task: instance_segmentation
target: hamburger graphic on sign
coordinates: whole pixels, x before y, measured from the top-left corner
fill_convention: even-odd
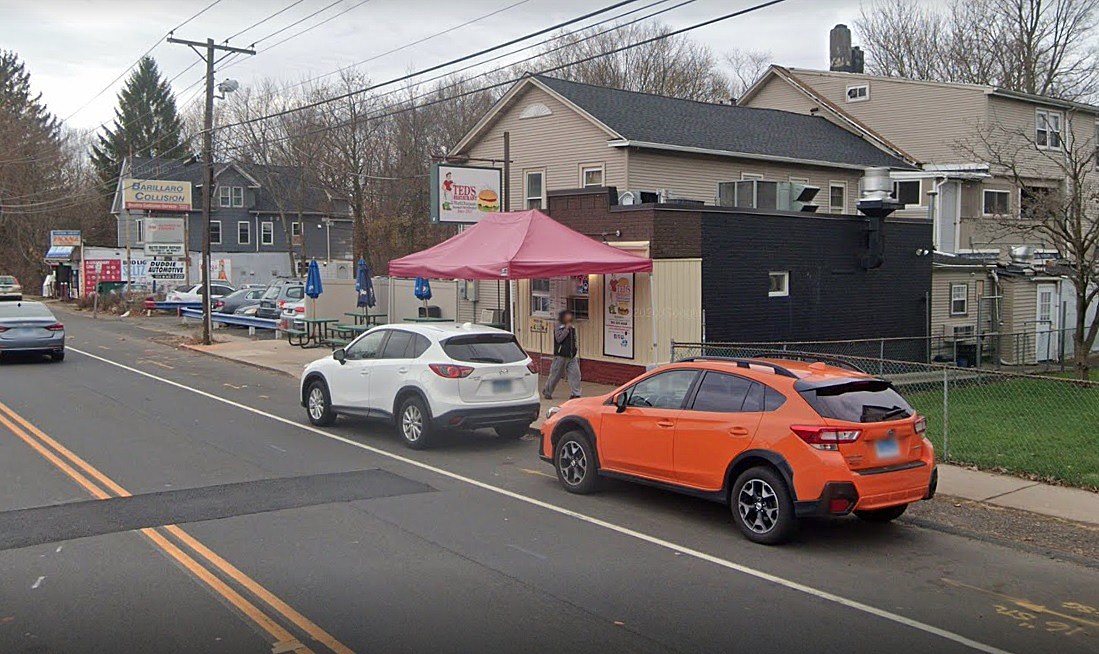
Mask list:
[[[432,219],[437,222],[477,223],[484,214],[502,210],[500,195],[501,187],[501,171],[496,168],[457,166],[445,164],[438,164],[433,168]]]

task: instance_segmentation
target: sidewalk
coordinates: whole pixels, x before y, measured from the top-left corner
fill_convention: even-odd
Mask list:
[[[1099,494],[1077,489],[1050,485],[1015,477],[984,472],[947,464],[940,464],[939,493],[956,497],[1095,525],[1099,525]],[[185,345],[186,348],[254,366],[277,371],[298,379],[305,365],[319,358],[331,355],[327,348],[305,349],[289,346],[285,340],[255,340],[218,330],[217,337],[225,342],[209,346]],[[538,428],[542,423],[546,408],[564,402],[568,395],[567,385],[562,383],[556,390],[554,401],[543,400],[539,418],[531,427]],[[615,387],[585,382],[581,388],[585,398],[610,393]]]

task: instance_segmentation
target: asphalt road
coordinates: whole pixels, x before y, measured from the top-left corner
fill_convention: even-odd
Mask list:
[[[11,360],[0,365],[0,652],[500,652],[862,652],[1099,652],[1099,569],[904,523],[878,527],[847,518],[809,523],[794,544],[777,549],[743,541],[722,506],[631,485],[614,484],[597,496],[566,495],[537,456],[535,440],[505,441],[485,434],[451,434],[437,450],[407,451],[385,425],[344,419],[326,431],[308,427],[293,379],[154,342],[152,332],[114,319],[96,321],[66,314],[70,351],[64,364]]]

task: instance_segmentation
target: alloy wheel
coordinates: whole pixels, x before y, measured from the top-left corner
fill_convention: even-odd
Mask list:
[[[575,441],[569,441],[563,445],[559,458],[559,465],[563,479],[570,485],[576,485],[582,482],[586,476],[587,466],[586,456],[581,445]]]
[[[779,515],[779,503],[777,494],[774,490],[766,481],[759,479],[752,479],[743,485],[737,498],[738,510],[744,524],[753,532],[759,534],[765,534],[771,531],[777,523]]]
[[[314,386],[309,394],[308,401],[308,410],[311,418],[316,421],[320,421],[324,415],[325,409],[325,400],[323,390],[318,386]]]
[[[409,404],[405,409],[402,415],[402,432],[404,436],[408,441],[415,442],[421,437],[423,430],[423,415],[419,408],[414,404]]]

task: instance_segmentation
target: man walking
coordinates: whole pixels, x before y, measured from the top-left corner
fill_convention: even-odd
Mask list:
[[[573,313],[567,310],[560,312],[558,324],[554,327],[554,356],[543,395],[545,399],[551,399],[555,387],[563,375],[567,375],[567,380],[570,390],[570,399],[580,397],[581,373],[578,355],[578,346]]]

